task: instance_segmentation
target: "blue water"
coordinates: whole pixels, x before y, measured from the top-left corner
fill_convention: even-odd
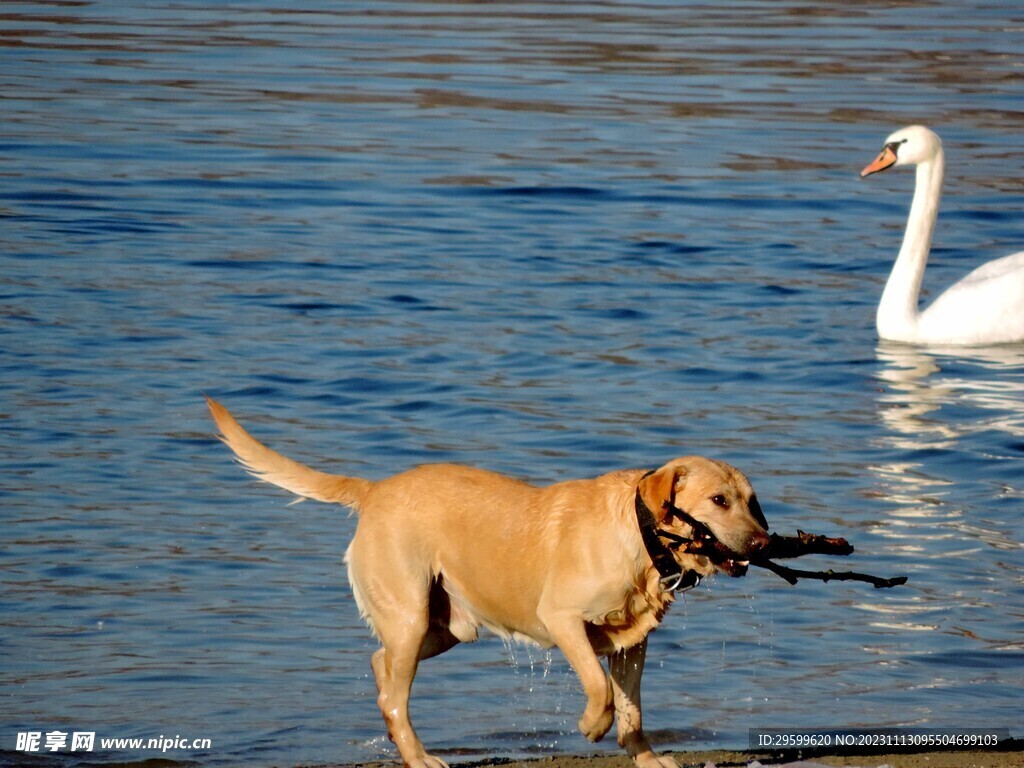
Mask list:
[[[859,552],[841,567],[912,579],[892,592],[841,583],[788,585],[765,572],[714,581],[689,594],[652,638],[644,690],[646,728],[666,747],[745,746],[749,727],[1022,727],[1024,572],[1019,525],[1024,504],[1024,345],[958,353],[878,343],[873,312],[899,242],[914,179],[905,171],[857,179],[893,128],[926,121],[946,140],[948,180],[925,291],[932,295],[984,260],[1023,249],[1020,41],[1024,18],[1017,3],[901,5],[818,1],[771,3],[442,4],[406,2],[207,5],[161,2],[3,3],[0,45],[0,489],[4,529],[0,557],[0,752],[13,763],[18,732],[95,731],[98,737],[208,737],[212,748],[163,754],[203,766],[347,763],[396,757],[384,736],[368,662],[375,644],[355,611],[341,561],[355,523],[343,510],[291,498],[248,479],[214,438],[201,395],[216,395],[259,436],[289,456],[373,479],[425,461],[464,461],[544,484],[701,452],[733,462],[751,477],[773,528],[847,535]],[[596,750],[574,731],[583,699],[561,656],[489,639],[422,665],[412,711],[427,746],[451,759]],[[127,761],[162,755],[121,750],[98,756]]]

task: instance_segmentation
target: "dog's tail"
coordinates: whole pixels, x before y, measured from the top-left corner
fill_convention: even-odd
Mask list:
[[[283,488],[303,498],[310,498],[326,502],[335,502],[357,509],[374,483],[364,479],[330,474],[313,469],[273,451],[251,436],[224,407],[207,396],[207,403],[213,418],[221,432],[220,439],[230,447],[243,467],[253,476]]]

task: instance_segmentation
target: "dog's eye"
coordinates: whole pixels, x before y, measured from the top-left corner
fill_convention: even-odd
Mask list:
[[[711,501],[717,506],[723,509],[727,509],[729,507],[729,503],[725,496],[721,494],[717,494],[711,498]]]

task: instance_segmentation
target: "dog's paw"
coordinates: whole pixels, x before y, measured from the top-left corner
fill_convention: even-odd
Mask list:
[[[666,755],[659,755],[649,750],[634,757],[636,768],[680,768],[678,763],[670,756]]]
[[[590,712],[591,708],[588,706],[578,724],[580,730],[587,739],[593,742],[597,742],[601,740],[611,728],[614,718],[614,708],[611,706],[606,707],[595,715]]]

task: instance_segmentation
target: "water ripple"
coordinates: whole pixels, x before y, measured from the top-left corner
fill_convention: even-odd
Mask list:
[[[831,704],[847,725],[1019,725],[1022,459],[1024,442],[1024,349],[926,350],[876,343],[872,312],[898,246],[913,181],[896,172],[867,185],[856,174],[893,127],[926,119],[944,135],[949,174],[926,290],[949,284],[982,260],[1024,247],[1020,199],[1019,11],[1007,1],[963,11],[954,4],[487,4],[380,3],[203,6],[6,2],[0,46],[1,139],[0,460],[7,537],[0,551],[0,651],[12,682],[0,710],[4,731],[95,728],[100,736],[208,735],[211,752],[167,755],[174,763],[275,765],[396,759],[383,738],[368,661],[374,645],[345,585],[343,554],[356,523],[342,510],[292,499],[245,476],[212,437],[201,393],[222,397],[268,443],[316,466],[375,478],[426,461],[468,462],[544,483],[700,452],[732,461],[751,475],[773,528],[845,534],[858,546],[851,568],[912,576],[905,590],[867,593],[853,585],[786,585],[765,574],[713,581],[683,599],[651,641],[645,725],[665,747],[742,745],[749,727],[820,726]],[[456,755],[529,755],[589,748],[574,731],[582,698],[564,660],[487,641],[424,664],[417,682],[418,726],[427,743]],[[154,755],[120,752],[96,757],[135,762]]]

